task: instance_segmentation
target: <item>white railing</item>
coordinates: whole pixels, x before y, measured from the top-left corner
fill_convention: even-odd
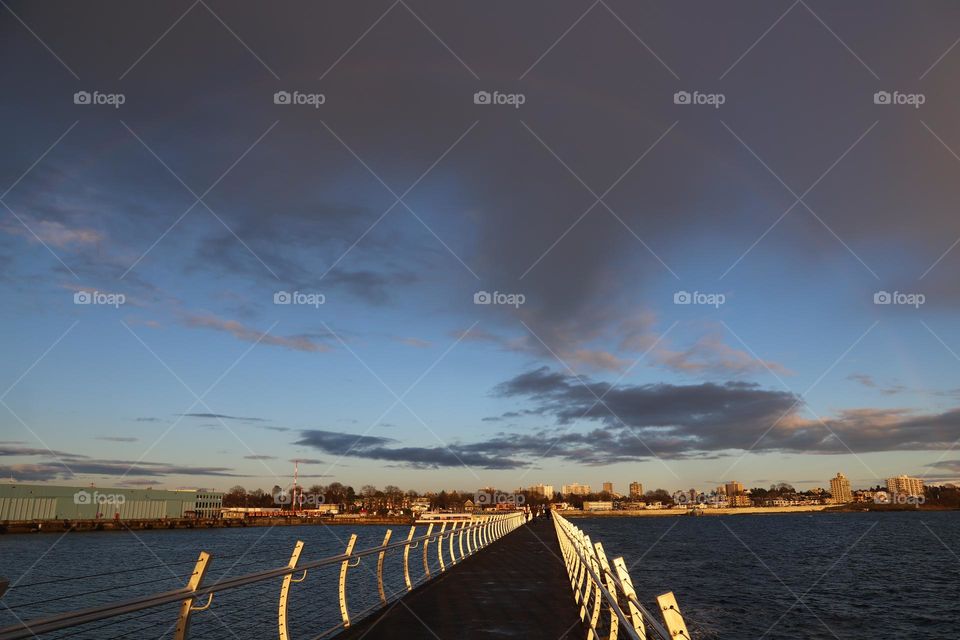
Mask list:
[[[303,582],[311,569],[339,565],[338,596],[341,623],[319,633],[311,632],[311,637],[321,637],[351,626],[352,618],[348,605],[346,584],[349,569],[358,566],[364,558],[377,556],[376,573],[379,596],[378,603],[354,615],[354,620],[382,607],[415,587],[410,575],[409,558],[411,549],[422,548],[424,574],[417,584],[422,584],[473,554],[524,524],[529,516],[522,512],[475,516],[471,521],[443,522],[428,525],[426,534],[414,538],[416,526],[412,526],[404,541],[390,543],[392,531],[388,529],[380,546],[354,551],[357,535],[351,534],[343,554],[303,563],[299,560],[305,544],[301,541],[297,542],[286,566],[235,577],[226,577],[209,584],[204,584],[204,578],[214,557],[206,552],[201,552],[186,585],[181,588],[108,604],[23,620],[0,629],[0,640],[18,640],[37,637],[59,630],[100,623],[100,627],[84,627],[104,639],[112,637],[97,631],[112,624],[124,621],[123,617],[135,612],[158,609],[179,602],[179,614],[176,619],[167,620],[166,625],[175,626],[174,640],[183,640],[189,636],[191,618],[204,611],[217,612],[215,596],[227,592],[233,592],[249,585],[279,580],[279,595],[275,631],[280,640],[290,640],[287,609],[290,595],[295,585]],[[404,589],[388,596],[384,587],[384,560],[387,553],[402,550]],[[437,553],[440,571],[431,576],[428,553]],[[120,634],[129,638],[129,629]]]
[[[690,639],[689,634],[673,593],[669,592],[656,597],[665,624],[660,623],[637,597],[627,566],[622,557],[615,558],[611,566],[600,542],[592,543],[589,536],[553,510],[552,516],[575,601],[580,607],[580,618],[587,626],[587,640],[617,640],[619,632],[634,640],[671,640],[675,638]],[[602,616],[604,610],[608,615]]]

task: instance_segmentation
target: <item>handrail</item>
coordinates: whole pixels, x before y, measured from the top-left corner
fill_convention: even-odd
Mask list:
[[[647,640],[649,631],[656,640],[670,640],[690,637],[672,592],[662,595],[657,598],[666,626],[660,623],[643,603],[637,598],[623,557],[613,558],[613,570],[600,543],[591,544],[589,536],[553,510],[552,515],[563,557],[574,593],[575,602],[580,605],[580,617],[588,626],[587,640],[606,637],[610,640],[616,640],[620,631],[633,640]],[[603,603],[610,615],[606,633],[601,633],[600,612]],[[587,622],[588,605],[592,602],[591,616]],[[621,601],[625,602],[627,611],[621,605]]]
[[[338,627],[350,627],[350,620],[345,611],[345,580],[347,566],[355,566],[365,557],[378,555],[377,570],[381,607],[385,600],[382,588],[383,555],[392,550],[404,548],[403,559],[406,591],[412,590],[407,563],[410,548],[437,540],[441,566],[443,562],[443,537],[451,537],[450,548],[451,563],[456,562],[452,540],[453,535],[460,535],[460,561],[525,523],[529,516],[522,512],[511,512],[506,514],[480,515],[456,529],[432,531],[432,525],[424,536],[413,537],[416,527],[412,527],[409,536],[404,540],[389,544],[389,529],[382,544],[357,551],[352,550],[353,536],[346,552],[338,555],[302,563],[297,561],[304,542],[298,541],[295,550],[296,559],[284,566],[229,578],[223,578],[206,585],[200,584],[213,556],[203,551],[185,587],[132,598],[109,604],[68,611],[19,622],[0,629],[0,640],[21,640],[58,630],[116,617],[177,602],[181,602],[180,615],[177,621],[178,637],[187,638],[190,614],[205,610],[193,606],[193,602],[209,602],[214,593],[222,592],[273,579],[282,579],[277,629],[282,640],[287,640],[286,602],[293,584],[304,581],[309,570],[327,566],[341,565],[340,598],[343,621]],[[472,548],[464,555],[462,541],[465,534],[474,538]],[[302,578],[285,580],[297,573]],[[427,570],[425,579],[432,577]],[[368,614],[372,607],[363,611]]]

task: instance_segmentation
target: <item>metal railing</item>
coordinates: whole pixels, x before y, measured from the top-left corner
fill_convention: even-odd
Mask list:
[[[671,640],[677,638],[690,639],[689,633],[672,591],[658,596],[657,602],[665,624],[660,623],[637,597],[626,563],[622,557],[614,558],[611,566],[600,542],[592,543],[589,536],[553,510],[552,515],[564,561],[576,602],[580,607],[580,618],[587,626],[587,640],[617,640],[619,632],[634,640]],[[605,609],[607,616],[600,615]]]
[[[353,550],[358,536],[352,533],[343,554],[307,562],[299,562],[305,542],[297,541],[287,565],[234,577],[224,577],[205,585],[204,578],[214,557],[206,552],[201,552],[186,585],[180,588],[101,605],[24,620],[0,629],[0,640],[21,640],[110,619],[122,622],[123,616],[142,611],[157,610],[165,605],[179,603],[177,619],[156,622],[170,624],[175,640],[183,640],[189,636],[191,620],[195,614],[215,607],[215,596],[254,584],[280,580],[276,614],[276,633],[280,640],[290,640],[288,602],[295,585],[305,581],[309,570],[339,565],[338,584],[340,623],[312,637],[319,638],[350,626],[352,621],[387,605],[390,601],[447,570],[448,565],[454,565],[525,523],[529,517],[521,511],[500,514],[476,516],[470,520],[430,523],[425,534],[415,537],[416,525],[412,526],[405,540],[391,543],[392,530],[387,529],[381,545],[357,551]],[[376,574],[379,599],[377,603],[351,616],[347,596],[347,576],[350,569],[358,566],[363,559],[377,555]],[[384,586],[384,561],[387,553],[402,550],[404,588],[388,596]],[[411,579],[409,562],[410,550],[422,547],[424,574],[416,583]],[[435,544],[440,571],[431,575],[430,561],[431,543]],[[106,621],[101,628],[114,623]]]

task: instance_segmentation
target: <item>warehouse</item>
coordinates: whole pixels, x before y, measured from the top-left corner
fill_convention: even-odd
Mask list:
[[[219,517],[223,493],[197,489],[175,490],[132,489],[14,484],[0,485],[0,522],[48,520],[83,520],[104,519],[137,520],[175,518],[204,518]]]

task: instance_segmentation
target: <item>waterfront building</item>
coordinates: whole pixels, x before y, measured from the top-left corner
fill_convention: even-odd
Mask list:
[[[613,483],[611,482],[604,482],[602,491],[605,493],[612,495],[614,494]]]
[[[138,520],[173,518],[216,518],[220,516],[223,493],[197,489],[169,490],[111,488],[100,488],[85,486],[62,486],[15,484],[0,485],[0,521],[11,521],[97,519]]]
[[[728,496],[728,504],[732,507],[747,507],[754,505],[750,496],[741,492]]]
[[[629,484],[629,496],[631,500],[635,500],[639,499],[643,497],[643,487],[641,483],[636,481]]]
[[[886,479],[887,490],[891,495],[924,496],[924,482],[921,478],[911,477],[903,475]]]
[[[613,509],[613,503],[610,501],[583,501],[583,511],[608,511]]]
[[[853,501],[853,497],[849,480],[843,474],[838,472],[836,476],[830,480],[830,488],[833,501],[838,504],[848,503]]]
[[[562,489],[561,493],[564,495],[587,495],[591,493],[591,489],[589,485],[582,485],[578,483],[572,483],[568,485],[562,485]]]

